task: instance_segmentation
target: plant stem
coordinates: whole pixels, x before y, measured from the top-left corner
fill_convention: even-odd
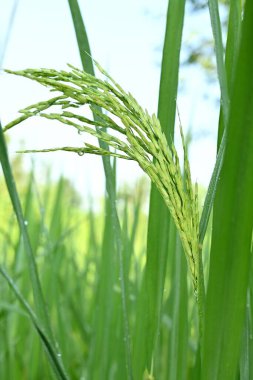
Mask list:
[[[205,293],[204,274],[203,270],[202,253],[202,248],[201,246],[199,250],[198,261],[198,271],[199,269],[198,288],[197,303],[198,309],[199,329],[199,338],[200,346],[201,360],[202,358],[203,338],[204,324],[204,320],[205,300]]]

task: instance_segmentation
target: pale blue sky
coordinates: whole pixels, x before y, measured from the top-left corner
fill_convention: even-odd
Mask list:
[[[164,35],[167,0],[131,0],[125,1],[79,0],[85,22],[93,55],[125,89],[129,90],[143,106],[156,113],[160,71],[161,49]],[[67,0],[20,0],[3,63],[4,68],[17,69],[32,67],[66,68],[67,62],[80,66],[80,62]],[[190,154],[193,179],[207,186],[213,165],[215,154],[215,142],[218,111],[212,100],[214,95],[218,96],[218,87],[214,84],[207,85],[201,70],[191,69],[183,69],[180,75],[180,84],[185,90],[179,93],[178,104],[185,132],[191,125],[194,135],[199,136],[191,145]],[[103,194],[104,182],[100,157],[79,157],[66,153],[44,154],[35,155],[39,172],[42,165],[50,164],[54,174],[62,173],[73,180],[81,192],[90,192],[96,196]],[[53,147],[73,144],[81,146],[84,139],[71,130],[56,123],[46,123],[37,117],[12,130],[9,134],[11,138],[10,150],[12,155],[20,146],[20,140],[25,148]],[[23,79],[0,73],[0,116],[3,124],[16,117],[19,109],[49,96],[47,89]],[[207,36],[211,33],[209,17],[204,13],[198,16],[186,15],[183,43],[191,38],[197,41],[199,32]],[[135,163],[119,161],[119,182],[130,182],[142,173]],[[0,28],[0,48],[3,44],[3,40],[13,0],[0,0],[1,13]],[[31,156],[26,157],[26,163],[30,162]]]

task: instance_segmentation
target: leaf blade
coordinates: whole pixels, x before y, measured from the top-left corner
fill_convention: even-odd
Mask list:
[[[206,379],[232,379],[236,377],[241,336],[245,315],[246,297],[248,282],[251,239],[253,220],[253,207],[251,202],[253,191],[253,181],[251,173],[253,162],[253,77],[252,72],[253,58],[251,53],[250,42],[253,36],[253,5],[251,1],[246,1],[239,56],[236,69],[235,84],[231,101],[231,108],[228,127],[228,140],[219,188],[223,207],[216,216],[219,221],[213,235],[211,254],[205,325],[203,371]]]

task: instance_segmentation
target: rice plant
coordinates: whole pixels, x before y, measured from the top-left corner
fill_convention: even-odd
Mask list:
[[[173,140],[181,43],[185,11],[185,0],[169,0],[157,116],[151,115],[92,58],[85,28],[77,1],[69,1],[84,71],[70,65],[68,72],[51,69],[27,69],[8,73],[25,77],[46,86],[58,95],[20,110],[21,116],[0,130],[0,158],[9,194],[17,219],[23,244],[15,242],[17,252],[10,276],[3,265],[0,270],[5,282],[0,283],[7,301],[2,307],[9,329],[2,333],[7,349],[1,356],[7,360],[1,374],[7,378],[29,378],[21,369],[11,370],[8,364],[16,351],[8,342],[18,333],[26,340],[27,325],[23,326],[20,315],[28,316],[39,339],[35,344],[35,352],[21,359],[21,363],[39,363],[40,351],[39,340],[46,353],[49,365],[44,374],[47,378],[118,379],[249,379],[253,376],[252,305],[252,272],[253,180],[251,175],[253,164],[253,59],[251,44],[253,33],[253,3],[249,0],[243,4],[238,0],[230,3],[225,59],[217,0],[209,0],[209,11],[212,24],[221,97],[217,159],[199,218],[199,198],[197,185],[192,184],[186,144],[181,125],[180,131],[185,160],[181,166]],[[37,232],[28,229],[25,218],[29,208],[23,213],[8,156],[3,134],[23,121],[36,115],[49,120],[55,120],[98,139],[97,146],[86,142],[80,147],[44,147],[40,152],[63,150],[81,156],[85,154],[101,155],[103,159],[107,192],[104,205],[104,216],[97,216],[91,211],[85,216],[77,206],[64,220],[64,182],[59,182],[49,228],[41,213],[36,218],[34,211],[29,217],[38,227]],[[130,213],[127,199],[123,204],[123,213],[116,206],[116,189],[115,164],[118,159],[135,160],[152,182],[148,217],[142,216],[144,223],[140,222],[141,197],[137,197]],[[80,233],[66,222],[75,220],[80,212],[82,219],[88,218],[89,237],[83,264],[74,252],[79,250]],[[137,231],[142,225],[146,225],[147,243],[137,249]],[[8,284],[22,307],[11,313],[11,296],[5,284]],[[103,219],[103,232],[98,236],[94,218]],[[39,199],[27,190],[27,198],[38,204]],[[31,308],[31,295],[25,288],[30,283],[32,288],[34,303]],[[94,64],[104,79],[94,77]],[[89,106],[93,119],[82,112]],[[39,246],[33,236],[41,237],[43,243]],[[35,364],[31,369],[34,377],[38,376]],[[212,230],[207,228],[212,211]],[[23,272],[28,263],[29,276]],[[71,337],[66,333],[66,326],[70,327]],[[54,281],[55,287],[49,296],[51,285]],[[9,260],[4,260],[5,267],[9,267]],[[41,249],[44,253],[42,260],[39,255]],[[35,186],[32,179],[29,186]]]
[[[42,84],[50,87],[54,91],[63,92],[60,96],[31,106],[21,111],[24,116],[12,122],[5,127],[4,132],[16,125],[22,120],[35,115],[59,121],[75,128],[80,132],[86,132],[108,144],[115,152],[110,151],[84,142],[84,147],[73,147],[51,148],[43,150],[43,152],[60,150],[74,152],[81,156],[86,153],[112,156],[129,160],[135,160],[150,178],[161,194],[172,216],[181,238],[192,276],[194,290],[198,297],[198,267],[199,243],[198,232],[199,228],[198,213],[198,203],[197,192],[192,189],[190,170],[182,129],[181,134],[185,153],[184,166],[186,182],[185,187],[181,172],[178,156],[174,144],[170,149],[161,128],[159,121],[155,115],[150,116],[147,111],[143,110],[132,96],[128,94],[96,63],[97,68],[103,73],[110,82],[97,79],[95,77],[73,67],[71,72],[59,72],[52,70],[29,70],[14,73],[37,81]],[[72,107],[78,108],[87,104],[90,106],[91,111],[98,116],[99,121],[94,121],[75,113],[70,112]],[[62,113],[50,113],[50,107],[60,106]],[[109,133],[109,129],[118,132],[121,136],[117,137]],[[91,129],[89,125],[98,126],[97,130]],[[108,112],[112,117],[101,111],[97,107]],[[42,112],[48,110],[48,113]],[[117,118],[116,122],[113,117]]]

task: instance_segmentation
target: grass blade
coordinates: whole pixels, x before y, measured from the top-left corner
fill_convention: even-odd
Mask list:
[[[242,342],[242,346],[240,364],[240,374],[242,379],[252,379],[253,375],[253,363],[252,359],[253,355],[253,342],[252,338],[253,334],[253,277],[250,276],[247,296],[246,311],[246,315]],[[253,267],[253,262],[251,259],[251,264],[250,273],[252,273]]]
[[[219,150],[210,182],[208,188],[204,203],[200,221],[200,226],[199,230],[200,230],[199,238],[200,244],[202,244],[204,240],[209,220],[216,194],[218,183],[220,177],[220,173],[222,168],[225,149],[226,143],[226,130],[223,135]]]
[[[226,130],[224,126],[226,127],[228,119],[229,107],[229,97],[227,81],[227,75],[224,60],[224,51],[222,39],[222,31],[219,13],[218,0],[209,0],[208,2],[211,22],[214,39],[216,58],[218,77],[220,86],[221,96],[220,126],[219,131],[221,137],[218,139],[222,143],[218,144],[219,149],[215,165],[209,185],[202,212],[200,224],[200,244],[202,244],[204,239],[214,201],[221,170],[223,163],[224,154],[226,143]]]
[[[230,98],[232,86],[233,84],[234,74],[240,40],[241,24],[242,7],[241,0],[236,0],[230,3],[228,27],[225,61],[225,65],[227,77],[227,82],[229,97]],[[218,143],[217,145],[219,148],[221,141],[224,130],[224,126],[223,109],[221,106],[220,113],[219,122],[218,139]]]
[[[106,188],[109,200],[109,213],[107,214],[109,219],[105,223],[109,222],[114,233],[112,234],[119,260],[120,274],[120,283],[121,289],[124,329],[125,357],[128,375],[128,379],[132,379],[130,339],[127,304],[127,300],[125,278],[125,274],[123,254],[123,246],[121,236],[121,229],[116,207],[116,200],[115,177],[111,166],[109,157],[102,157],[106,181]],[[69,0],[69,4],[75,29],[81,59],[84,70],[88,72],[89,74],[94,75],[94,70],[88,38],[77,0]],[[101,148],[108,150],[107,144],[99,140],[99,144]],[[98,116],[94,114],[94,120],[98,120]]]
[[[221,103],[223,111],[224,119],[224,123],[226,127],[228,119],[229,111],[229,96],[228,91],[227,78],[224,61],[224,49],[222,39],[222,33],[219,12],[218,4],[218,0],[210,0],[208,1],[213,34],[214,38],[217,67],[218,76],[220,85],[221,97]]]
[[[253,36],[253,5],[252,1],[246,1],[242,31],[242,35],[235,78],[235,84],[231,100],[231,109],[228,126],[228,140],[219,187],[223,207],[216,213],[217,227],[213,235],[210,264],[210,270],[207,297],[205,326],[203,371],[206,379],[235,379],[238,366],[239,353],[245,316],[246,298],[249,276],[251,244],[253,220],[253,206],[252,202],[253,186],[252,168],[253,164],[253,75],[252,71],[253,59],[251,52],[251,43]]]
[[[16,188],[14,178],[11,170],[4,138],[1,125],[0,126],[0,160],[2,167],[6,183],[12,203],[14,211],[16,215],[20,230],[21,234],[23,238],[25,249],[28,259],[30,274],[34,295],[34,301],[36,306],[37,312],[40,318],[44,323],[46,328],[50,331],[48,316],[46,310],[45,304],[42,292],[34,256],[27,231],[26,227],[26,223],[23,214],[20,202]]]
[[[82,64],[84,70],[90,74],[95,75],[94,70],[94,69],[91,57],[91,52],[88,38],[86,30],[79,6],[77,0],[68,0],[69,5],[71,13],[77,41],[81,60]]]
[[[240,375],[242,379],[250,380],[253,375],[253,365],[252,360],[253,350],[252,335],[253,331],[252,320],[252,284],[248,291],[247,298],[246,311],[246,315],[244,328],[242,340],[242,345],[240,363]],[[253,282],[250,280],[251,283]],[[252,271],[252,266],[251,269]]]
[[[113,313],[115,308],[115,294],[113,287],[116,278],[115,249],[113,242],[113,230],[109,219],[107,215],[110,214],[110,205],[107,199],[105,205],[105,222],[103,234],[102,249],[100,260],[100,264],[98,269],[99,273],[99,277],[97,286],[95,299],[97,304],[93,319],[93,325],[94,337],[91,343],[89,359],[89,376],[93,379],[100,379],[104,376],[108,376],[108,368],[112,365],[111,361],[110,352],[111,343],[109,338],[112,331],[111,321],[113,317]],[[113,343],[116,344],[114,335]],[[99,366],[97,365],[98,361],[101,362]]]
[[[204,204],[200,224],[200,243],[202,244],[204,239],[210,215],[216,194],[217,186],[223,161],[224,154],[226,143],[226,134],[224,126],[223,113],[223,107],[221,107],[220,112],[218,138],[218,152],[215,165],[209,185]],[[241,0],[238,0],[231,2],[230,7],[228,31],[225,62],[226,66],[226,75],[228,79],[227,84],[230,95],[231,92],[232,84],[234,76],[235,65],[240,37],[241,21]],[[216,43],[220,47],[216,49],[219,51],[219,65],[222,78],[225,74],[223,64],[221,60],[221,53],[222,48],[221,43],[221,37],[219,34],[219,26],[217,31],[214,30],[214,35],[218,35],[220,37],[216,37]],[[218,56],[217,58],[217,67],[218,65]],[[226,87],[226,84],[222,85]]]
[[[3,41],[0,48],[0,69],[2,69],[2,67],[4,59],[9,42],[12,29],[14,24],[15,18],[16,15],[19,2],[19,0],[15,0],[13,3],[13,5],[10,14],[9,21],[7,27],[7,29],[5,33]]]
[[[152,185],[151,190],[149,212],[146,267],[140,295],[139,304],[140,312],[137,312],[136,328],[133,352],[134,370],[134,377],[137,379],[141,378],[145,369],[151,372],[151,367],[152,357],[159,329],[161,306],[166,268],[166,264],[168,252],[168,245],[170,217],[162,199],[156,188]],[[169,2],[167,16],[166,28],[163,52],[158,107],[158,115],[161,125],[169,143],[173,140],[176,109],[176,102],[178,82],[179,62],[179,55],[180,51],[184,18],[185,0],[173,0]]]
[[[15,182],[10,165],[6,146],[1,125],[0,123],[0,161],[2,166],[3,172],[8,190],[14,211],[16,215],[25,250],[27,257],[28,264],[33,293],[35,305],[39,320],[50,340],[51,347],[55,347],[55,343],[53,337],[49,320],[43,295],[40,282],[34,255],[28,234],[26,225],[27,223],[24,218],[18,194],[16,188]],[[61,364],[63,373],[65,371],[63,365]]]
[[[187,378],[187,361],[188,339],[188,327],[187,323],[188,317],[188,309],[187,311],[188,303],[187,280],[187,264],[178,235],[176,244],[177,248],[175,251],[175,261],[174,276],[172,286],[172,294],[173,298],[172,305],[172,327],[171,340],[170,365],[169,380],[175,380],[179,379],[183,380]]]
[[[24,298],[11,278],[4,269],[0,266],[0,273],[5,279],[8,283],[11,288],[19,301],[29,316],[39,336],[48,355],[49,360],[55,372],[57,379],[62,380],[67,380],[69,379],[65,371],[59,358],[60,355],[56,352],[54,347],[51,342],[51,338],[48,337],[37,317]]]

